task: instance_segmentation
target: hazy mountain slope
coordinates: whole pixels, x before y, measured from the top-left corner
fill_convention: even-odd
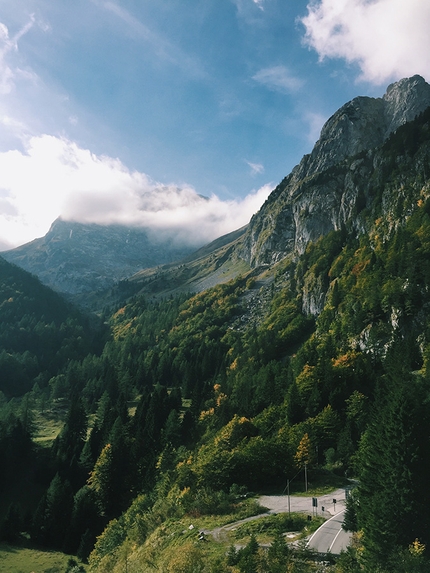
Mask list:
[[[236,255],[237,247],[241,242],[246,231],[246,226],[240,229],[219,238],[176,263],[140,271],[125,281],[132,287],[134,291],[139,290],[143,293],[164,295],[183,292],[200,292],[218,284],[226,282],[239,275],[250,271],[250,266],[241,258]]]
[[[27,244],[1,254],[5,259],[18,265],[37,276],[43,283],[60,292],[69,295],[77,295],[107,289],[120,280],[133,274],[141,269],[171,262],[184,257],[194,249],[162,237],[158,240],[146,230],[119,226],[106,226],[69,222],[59,219],[54,222],[46,235]]]

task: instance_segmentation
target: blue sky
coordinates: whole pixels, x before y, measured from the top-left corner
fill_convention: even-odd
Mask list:
[[[389,82],[418,73],[430,79],[429,41],[430,3],[423,0],[280,0],[57,0],[2,0],[0,7],[0,249],[18,245],[44,234],[57,216],[90,222],[134,224],[169,230],[198,244],[244,225],[276,185],[313,146],[323,122],[343,104],[358,95],[382,96]]]

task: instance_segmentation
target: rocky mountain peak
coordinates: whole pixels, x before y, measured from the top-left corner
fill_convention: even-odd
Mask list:
[[[327,120],[321,131],[320,138],[316,143],[310,155],[305,156],[300,164],[295,170],[295,178],[300,179],[325,170],[341,161],[347,157],[357,154],[364,150],[374,148],[380,145],[400,126],[412,120],[420,113],[430,106],[430,86],[421,76],[417,75],[410,78],[405,78],[388,86],[386,93],[382,98],[375,98],[359,96],[344,105]]]
[[[375,169],[376,154],[388,137],[402,125],[412,120],[430,106],[430,85],[420,76],[413,76],[391,84],[382,98],[358,97],[342,106],[323,126],[320,137],[310,154],[305,156],[288,177],[275,189],[261,209],[252,219],[243,243],[241,256],[254,267],[264,264],[272,264],[293,253],[303,253],[308,243],[331,231],[341,229],[347,222],[358,230],[361,224],[358,217],[361,210],[371,204],[372,197],[366,186]],[[361,158],[357,157],[361,152],[367,152]]]
[[[388,86],[385,94],[382,99],[385,107],[384,112],[386,128],[384,136],[385,139],[400,126],[407,122],[412,121],[417,115],[425,110],[430,104],[430,86],[420,75],[416,75],[410,78],[405,78]]]

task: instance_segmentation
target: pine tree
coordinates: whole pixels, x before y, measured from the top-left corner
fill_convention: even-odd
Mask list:
[[[267,552],[267,570],[271,573],[287,573],[289,570],[289,564],[292,552],[289,546],[288,546],[282,533],[277,533],[275,538]]]
[[[46,493],[39,504],[33,521],[32,538],[39,543],[57,549],[62,549],[69,528],[73,501],[71,488],[69,483],[57,474],[52,480]]]
[[[302,405],[300,396],[296,382],[292,382],[287,392],[286,402],[286,406],[287,418],[288,422],[291,426],[300,422],[303,421],[304,415],[304,409]]]
[[[308,466],[313,462],[314,458],[312,450],[312,445],[308,433],[305,433],[302,438],[297,449],[295,456],[295,460],[298,467]]]
[[[169,444],[174,447],[178,447],[181,441],[181,423],[179,415],[176,410],[171,410],[167,419],[165,426],[163,430],[163,442],[165,446]]]
[[[113,468],[114,463],[112,446],[111,444],[107,444],[102,450],[92,471],[88,480],[88,485],[95,493],[102,516],[103,515],[110,515],[113,501],[113,497],[114,491],[112,482]]]
[[[357,510],[358,506],[356,493],[353,490],[349,495],[346,501],[346,508],[343,522],[342,527],[345,531],[356,532],[358,531],[358,527]]]
[[[77,397],[72,400],[64,426],[59,436],[57,448],[57,456],[61,462],[70,462],[74,457],[78,460],[85,442],[87,427],[87,415],[81,398]]]
[[[0,538],[12,543],[16,542],[19,539],[22,528],[23,522],[21,511],[18,505],[12,502],[9,507],[0,530]]]
[[[360,464],[358,496],[358,525],[364,532],[364,544],[366,557],[371,566],[394,564],[399,548],[406,548],[416,539],[428,546],[430,542],[430,522],[428,512],[430,504],[430,494],[428,486],[430,479],[430,466],[422,461],[428,457],[430,449],[430,407],[427,396],[427,392],[420,380],[408,377],[406,373],[400,371],[395,377],[389,377],[385,386],[386,397],[382,405],[374,414],[373,420],[363,438],[361,443],[359,456]]]
[[[69,532],[66,540],[65,551],[74,554],[77,552],[82,542],[82,537],[84,536],[87,541],[90,537],[94,543],[96,535],[100,533],[102,523],[99,517],[99,509],[95,492],[90,487],[86,485],[75,494]],[[87,558],[88,552],[85,556]],[[77,555],[81,558],[83,556]]]

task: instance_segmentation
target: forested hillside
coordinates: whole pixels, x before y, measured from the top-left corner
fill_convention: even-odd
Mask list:
[[[58,295],[40,283],[39,280],[6,261],[0,257],[0,391],[8,397],[23,395],[32,389],[36,383],[42,390],[51,377],[58,373],[70,360],[78,359],[92,347],[94,337],[88,320]]]
[[[28,275],[5,263],[1,265],[2,377],[3,391],[0,424],[0,452],[8,467],[0,486],[5,493],[8,483],[27,469],[23,459],[29,460],[40,496],[23,505],[14,497],[3,517],[3,537],[17,543],[25,533],[38,546],[63,550],[88,562],[88,571],[249,572],[417,572],[429,570],[430,527],[428,513],[430,468],[425,462],[430,450],[430,291],[430,111],[397,130],[378,150],[349,158],[320,177],[333,178],[360,162],[372,164],[371,177],[365,181],[367,194],[353,220],[310,241],[302,254],[294,252],[277,262],[200,293],[156,299],[140,294],[105,314],[94,346],[91,332],[77,314]],[[306,468],[311,485],[325,480],[334,485],[353,479],[356,486],[349,501],[345,526],[355,532],[353,547],[338,558],[320,561],[300,545],[294,550],[281,534],[305,528],[306,523],[280,521],[266,534],[264,550],[251,531],[240,549],[211,540],[203,544],[188,527],[191,522],[203,530],[259,512],[248,492],[283,492],[287,481]],[[35,440],[35,417],[61,404],[65,410],[59,435],[43,446]]]

